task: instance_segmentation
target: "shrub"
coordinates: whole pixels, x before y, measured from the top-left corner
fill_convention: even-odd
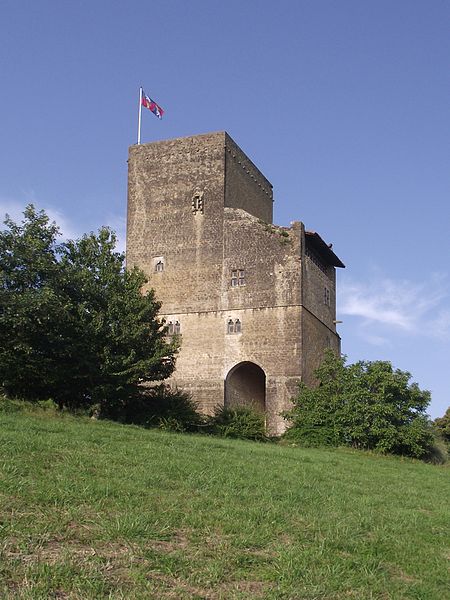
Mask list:
[[[190,395],[177,389],[173,389],[164,384],[141,389],[139,394],[114,405],[103,408],[99,414],[100,418],[107,418],[120,421],[124,423],[139,425],[149,428],[159,428],[172,431],[185,432],[197,431],[204,423],[204,419],[197,409],[197,405],[192,399]]]
[[[448,445],[445,442],[441,437],[437,436],[433,444],[427,453],[423,458],[423,460],[429,463],[434,464],[444,464],[448,461],[449,457]]]
[[[339,442],[338,438],[332,428],[321,426],[315,427],[311,425],[306,425],[301,427],[288,429],[284,435],[283,438],[305,447],[337,446]]]
[[[0,395],[0,413],[7,414],[16,413],[21,411],[22,407],[16,402],[3,395]]]
[[[265,422],[264,415],[247,407],[237,407],[233,408],[225,407],[215,407],[214,415],[209,418],[207,422],[207,431],[212,434],[227,437],[260,441],[266,441],[269,439],[266,434],[265,429]]]
[[[436,418],[433,424],[438,433],[444,440],[448,444],[450,444],[450,407],[448,407],[444,416],[440,417],[441,418]]]
[[[14,397],[8,397],[10,396],[0,394],[0,413],[6,414],[19,412],[24,413],[52,412],[56,414],[59,412],[54,402],[50,399],[33,402]]]
[[[361,362],[345,365],[345,358],[336,356],[331,351],[326,353],[324,360],[316,372],[317,387],[309,387],[300,382],[298,396],[293,399],[294,408],[283,416],[291,422],[287,435],[297,440],[324,442],[387,453],[399,454],[416,458],[425,458],[431,452],[434,442],[433,430],[425,412],[430,400],[429,392],[420,390],[416,383],[409,383],[411,375],[405,371],[395,370],[388,361]]]

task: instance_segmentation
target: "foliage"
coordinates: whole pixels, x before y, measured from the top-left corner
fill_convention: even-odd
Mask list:
[[[69,333],[70,324],[66,310],[66,299],[59,292],[59,268],[58,259],[59,247],[56,243],[58,228],[42,213],[36,213],[32,207],[27,207],[23,224],[18,226],[8,218],[4,221],[8,228],[0,233],[0,385],[10,394],[31,399],[37,399],[46,396],[46,389],[50,381],[57,375],[55,371],[55,356],[66,344]]]
[[[0,413],[7,414],[19,413],[31,415],[43,415],[44,413],[50,416],[60,416],[63,414],[58,409],[54,401],[50,399],[38,401],[27,401],[22,399],[14,398],[0,394]]]
[[[420,390],[416,383],[409,384],[411,374],[400,370],[395,370],[388,361],[360,362],[346,366],[344,357],[339,357],[330,351],[326,353],[324,360],[316,372],[318,386],[310,388],[301,382],[297,397],[293,399],[294,408],[284,416],[291,422],[287,435],[300,441],[303,431],[307,443],[311,441],[313,431],[316,440],[325,439],[334,445],[347,445],[352,447],[423,458],[432,450],[434,438],[425,410],[430,401],[430,392]]]
[[[0,413],[6,414],[10,414],[20,412],[21,408],[20,404],[3,395],[0,395]]]
[[[120,421],[124,423],[133,424],[151,428],[155,427],[166,430],[182,432],[191,432],[196,431],[205,423],[202,415],[198,412],[196,403],[192,399],[190,395],[177,389],[172,389],[164,384],[142,388],[141,393],[113,406],[109,405],[102,410],[99,416]]]
[[[444,416],[435,419],[433,423],[435,428],[440,436],[447,442],[445,443],[450,443],[450,407],[448,407],[444,415]]]
[[[447,443],[438,435],[434,439],[433,444],[422,458],[426,462],[437,465],[442,465],[448,463],[449,457],[449,448]]]
[[[225,437],[254,440],[257,441],[268,441],[266,436],[264,415],[247,407],[222,407],[216,407],[213,416],[209,417],[207,424],[207,431],[212,434]]]
[[[0,233],[0,385],[7,394],[30,400],[52,399],[62,408],[85,408],[97,404],[101,406],[118,404],[139,394],[142,382],[164,380],[174,370],[175,348],[165,342],[165,329],[158,320],[159,304],[151,291],[141,293],[147,279],[138,269],[124,270],[124,254],[115,251],[116,236],[107,228],[102,228],[97,235],[92,233],[74,241],[57,244],[58,228],[43,211],[37,212],[31,205],[26,208],[22,224],[18,225],[9,218],[5,220],[6,229]]]
[[[307,424],[292,427],[285,432],[283,438],[300,445],[304,447],[314,447],[335,446],[339,445],[339,441],[333,428],[322,425],[318,426]]]

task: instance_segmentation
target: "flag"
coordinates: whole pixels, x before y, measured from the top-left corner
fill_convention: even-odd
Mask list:
[[[161,119],[164,113],[164,110],[153,100],[149,97],[142,91],[142,97],[141,102],[142,106],[143,106],[148,109],[160,119]]]

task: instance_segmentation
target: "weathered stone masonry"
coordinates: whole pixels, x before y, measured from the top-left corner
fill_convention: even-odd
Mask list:
[[[203,411],[210,412],[218,405],[250,404],[265,412],[269,430],[279,434],[285,424],[279,413],[288,408],[298,380],[312,383],[314,371],[327,347],[339,350],[340,340],[335,327],[335,268],[344,266],[328,245],[315,233],[306,231],[301,221],[292,223],[290,229],[272,225],[273,196],[271,184],[225,132],[209,134],[133,146],[129,153],[127,240],[127,265],[143,268],[162,305],[162,312],[172,331],[181,335],[181,349],[171,383],[191,393]]]

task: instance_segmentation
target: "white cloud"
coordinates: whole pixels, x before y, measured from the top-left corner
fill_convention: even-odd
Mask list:
[[[2,225],[4,220],[6,213],[15,221],[20,221],[23,216],[24,205],[14,201],[8,198],[0,197],[0,217]]]
[[[55,221],[58,226],[61,233],[61,237],[63,240],[76,239],[81,237],[82,233],[58,210],[53,209],[44,207],[44,210],[50,219],[51,221]]]
[[[395,280],[384,277],[380,277],[377,273],[370,282],[359,282],[343,283],[338,291],[338,314],[361,317],[360,330],[368,342],[379,345],[388,341],[389,333],[400,332],[408,334],[423,335],[444,338],[450,334],[450,312],[443,307],[443,301],[449,298],[449,292],[447,282],[443,276],[435,275],[428,280],[421,283],[405,280]]]
[[[364,330],[364,339],[371,345],[380,347],[382,346],[386,347],[391,345],[391,341],[387,338],[380,335],[376,335],[367,330]]]
[[[24,203],[19,203],[18,201],[3,197],[0,197],[0,217],[2,224],[6,213],[16,222],[21,222],[23,218],[23,212],[27,204],[34,204],[38,210],[43,209],[50,219],[51,221],[55,221],[59,228],[62,239],[75,239],[80,237],[81,233],[74,224],[69,221],[60,210],[49,207],[41,207],[35,199],[34,194],[30,193],[31,194],[26,194],[27,198]]]
[[[450,335],[450,310],[443,310],[445,309],[439,311],[438,315],[430,321],[429,325],[430,327],[430,333],[435,337],[444,339],[448,339]]]

